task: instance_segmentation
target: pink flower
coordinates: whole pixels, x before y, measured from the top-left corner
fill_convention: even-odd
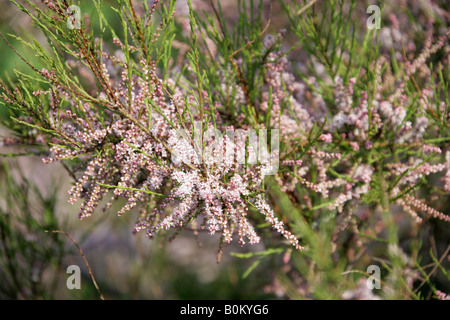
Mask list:
[[[351,147],[354,151],[358,151],[359,150],[359,146],[357,142],[352,141],[350,142],[349,143]]]
[[[329,132],[328,134],[323,134],[318,138],[321,140],[325,142],[326,143],[331,143],[332,141],[332,136]]]

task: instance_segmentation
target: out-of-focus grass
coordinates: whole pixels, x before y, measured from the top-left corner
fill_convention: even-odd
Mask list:
[[[36,186],[32,184],[24,177],[17,174],[13,175],[8,165],[4,162],[1,167],[3,175],[0,185],[0,193],[2,197],[0,205],[0,276],[2,280],[0,286],[0,299],[49,299],[54,297],[54,293],[59,281],[55,276],[61,268],[63,256],[66,254],[63,242],[54,235],[46,231],[56,229],[60,226],[63,227],[62,219],[58,216],[55,209],[56,203],[56,194],[53,189],[48,195],[44,195]]]

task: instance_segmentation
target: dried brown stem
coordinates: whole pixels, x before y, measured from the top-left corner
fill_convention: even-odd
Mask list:
[[[93,283],[99,294],[101,300],[104,300],[103,294],[101,292],[98,286],[94,276],[87,260],[82,250],[75,240],[66,232],[62,230],[53,230],[50,232],[55,233],[60,233],[66,235],[74,244],[77,248],[81,255],[88,269],[88,271],[92,280]]]

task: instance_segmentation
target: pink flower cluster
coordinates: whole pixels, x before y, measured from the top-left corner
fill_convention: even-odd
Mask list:
[[[163,231],[175,230],[173,238],[190,223],[198,225],[212,234],[221,233],[222,242],[230,243],[236,234],[241,245],[258,243],[260,239],[248,214],[249,205],[256,207],[269,223],[297,249],[303,249],[298,240],[275,215],[261,195],[261,184],[267,164],[262,162],[247,166],[226,155],[228,151],[243,152],[251,156],[252,149],[246,148],[245,141],[232,141],[226,136],[218,138],[211,123],[203,129],[197,102],[188,92],[176,88],[170,99],[166,98],[167,90],[174,83],[170,78],[165,84],[155,76],[157,72],[155,66],[141,61],[143,77],[134,76],[130,79],[127,72],[122,72],[114,94],[128,108],[126,117],[107,111],[100,117],[94,112],[92,104],[85,103],[80,111],[76,102],[55,120],[71,140],[63,141],[51,147],[51,156],[44,159],[45,163],[69,159],[83,161],[85,169],[69,192],[71,196],[69,201],[72,205],[80,198],[85,199],[80,207],[79,217],[84,218],[91,215],[104,197],[112,190],[111,200],[103,208],[110,208],[113,201],[121,197],[128,200],[116,214],[122,215],[136,207],[140,207],[140,216],[134,228],[135,233],[145,229],[150,239]],[[195,123],[179,120],[187,109],[192,113]],[[105,68],[105,74],[114,88],[113,79]],[[230,126],[221,126],[222,131],[234,129]],[[180,140],[180,130],[188,134]],[[175,155],[184,161],[173,161]],[[130,80],[133,86],[129,91]],[[194,134],[200,130],[203,134]]]
[[[408,80],[413,80],[416,73],[426,69],[426,60],[446,45],[446,37],[442,36],[433,43],[430,33],[420,56],[410,62],[404,61],[405,77],[393,85],[384,82],[385,70],[389,63],[382,55],[369,66],[375,81],[368,81],[368,69],[352,77],[340,75],[327,79],[330,90],[323,92],[323,82],[311,77],[300,81],[295,75],[287,54],[276,45],[283,35],[283,31],[276,36],[268,36],[262,41],[263,55],[256,98],[249,96],[248,89],[240,71],[245,68],[243,59],[233,55],[217,74],[220,84],[210,91],[200,85],[191,66],[191,74],[180,77],[174,69],[161,81],[156,62],[143,59],[130,65],[126,62],[124,50],[139,51],[137,47],[123,45],[117,38],[113,42],[117,47],[114,57],[104,51],[97,75],[102,81],[102,87],[95,100],[82,99],[60,85],[49,91],[37,90],[32,95],[39,97],[47,95],[51,97],[49,124],[59,134],[51,139],[50,155],[43,162],[74,160],[72,175],[76,181],[69,192],[71,205],[83,198],[79,213],[80,218],[90,217],[106,196],[110,196],[103,209],[110,208],[115,200],[123,197],[126,201],[116,214],[122,215],[134,209],[139,210],[139,217],[134,228],[135,233],[145,230],[150,239],[165,231],[172,231],[172,239],[190,224],[212,234],[221,234],[221,243],[230,243],[236,236],[241,245],[258,243],[260,239],[253,224],[259,219],[254,209],[297,250],[303,247],[280,213],[264,196],[264,177],[270,170],[267,160],[280,159],[281,166],[273,177],[279,187],[298,208],[313,211],[318,208],[344,214],[344,224],[353,220],[352,213],[360,203],[371,200],[373,190],[381,190],[381,182],[388,184],[388,199],[398,204],[418,222],[423,220],[416,211],[425,213],[427,217],[450,221],[449,217],[425,204],[413,190],[419,183],[435,174],[442,174],[443,191],[450,191],[450,164],[448,147],[432,143],[427,134],[437,134],[432,122],[444,122],[448,117],[447,107],[439,100],[432,85],[419,88],[416,97],[409,94]],[[249,142],[262,130],[276,130],[282,147],[264,155],[260,152],[270,143],[260,137],[258,148]],[[43,69],[39,73],[49,81],[57,81],[55,71]],[[249,140],[230,137],[223,133],[239,129]],[[62,96],[71,105],[59,108],[58,96]],[[371,84],[363,90],[359,89],[360,80]],[[156,39],[162,31],[159,27],[154,35]],[[378,179],[381,172],[386,181]]]

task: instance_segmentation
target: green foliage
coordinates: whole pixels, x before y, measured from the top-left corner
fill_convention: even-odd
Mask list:
[[[4,203],[0,209],[0,236],[1,240],[0,253],[0,274],[2,281],[0,288],[0,298],[5,299],[53,299],[58,282],[56,277],[51,283],[45,279],[53,272],[59,272],[62,267],[62,259],[67,253],[64,242],[55,235],[49,234],[48,231],[55,230],[62,226],[61,218],[57,218],[55,190],[50,190],[49,196],[44,195],[38,188],[23,177],[14,177],[9,166],[4,162],[1,168],[4,177],[0,189]]]

